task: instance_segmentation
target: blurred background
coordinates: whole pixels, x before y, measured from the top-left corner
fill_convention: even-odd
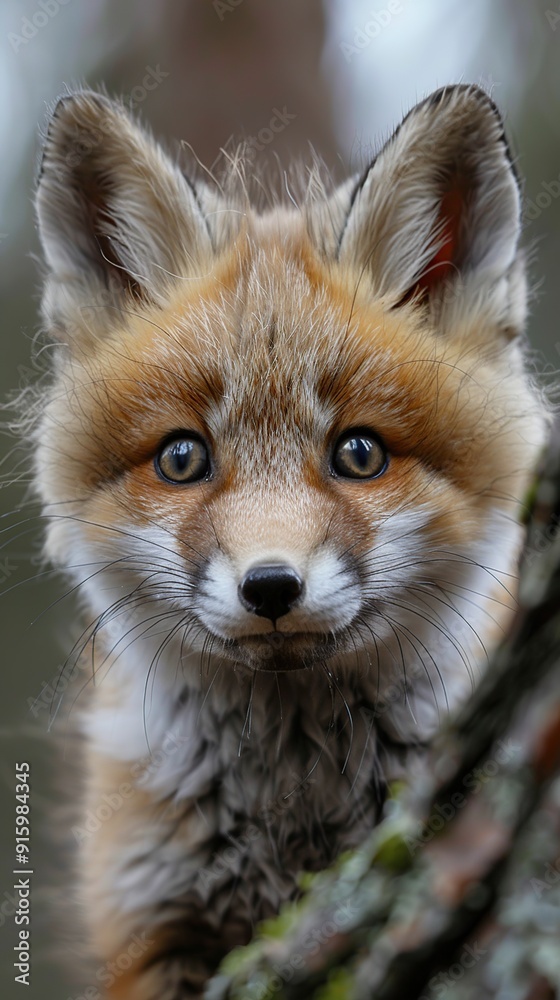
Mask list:
[[[560,0],[468,0],[235,0],[8,0],[4,0],[0,8],[0,149],[0,289],[2,324],[0,391],[2,399],[41,375],[43,361],[31,359],[38,327],[38,246],[32,211],[34,181],[47,111],[58,94],[79,83],[101,86],[123,98],[173,148],[192,147],[202,163],[212,169],[244,137],[269,166],[272,186],[284,188],[284,169],[296,158],[310,163],[312,145],[338,179],[362,166],[412,105],[437,86],[456,81],[475,81],[489,90],[502,110],[525,192],[524,241],[530,253],[533,296],[529,335],[538,369],[553,379],[560,364],[560,277]],[[32,768],[33,870],[33,971],[28,1000],[97,999],[93,982],[71,980],[60,963],[67,946],[57,930],[53,902],[69,905],[59,867],[64,864],[49,840],[49,824],[66,770],[50,722],[58,704],[57,679],[70,647],[66,625],[76,609],[70,594],[40,563],[40,524],[27,504],[26,469],[8,433],[2,440],[0,592],[2,683],[0,689],[1,788],[0,817],[0,997],[18,996],[12,964],[16,937],[13,902],[15,761],[28,760]]]

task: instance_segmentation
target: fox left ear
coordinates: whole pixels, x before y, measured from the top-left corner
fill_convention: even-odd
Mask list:
[[[393,308],[410,300],[427,303],[439,329],[455,327],[463,315],[484,317],[509,336],[519,331],[525,321],[526,297],[523,262],[517,253],[520,224],[520,194],[499,111],[486,93],[474,85],[459,85],[437,91],[410,112],[357,185],[339,242],[338,259],[368,273],[375,294],[386,298]]]
[[[141,304],[164,304],[174,283],[206,273],[213,252],[208,225],[194,188],[150,134],[137,123],[120,104],[94,92],[80,91],[60,99],[52,115],[44,148],[36,198],[37,222],[47,268],[42,311],[60,339],[72,342],[102,335],[110,330],[120,310]]]

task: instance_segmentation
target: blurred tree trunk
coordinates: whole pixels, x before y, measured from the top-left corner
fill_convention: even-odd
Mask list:
[[[560,994],[560,599],[560,427],[557,423],[535,487],[527,543],[523,560],[518,612],[511,633],[496,654],[487,675],[462,713],[437,737],[420,781],[392,801],[389,813],[363,848],[328,872],[308,879],[305,897],[264,929],[250,947],[231,954],[206,994],[213,1000],[420,1000],[442,996],[451,1000],[546,1000]]]
[[[187,141],[207,168],[216,162],[222,148],[231,153],[240,139],[249,139],[258,144],[258,160],[275,164],[278,157],[284,169],[293,158],[310,163],[310,143],[332,169],[338,164],[339,153],[333,125],[333,101],[330,88],[320,68],[325,39],[326,21],[322,0],[191,0],[181,3],[171,0],[156,5],[145,1],[135,5],[135,40],[120,59],[111,58],[105,78],[111,91],[112,80],[121,91],[125,80],[130,82],[130,90],[141,82],[138,68],[153,63],[154,37],[161,71],[169,75],[149,95],[149,118],[166,137]],[[107,18],[115,16],[108,6]]]

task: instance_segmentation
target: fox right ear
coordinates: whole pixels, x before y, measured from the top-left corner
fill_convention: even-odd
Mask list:
[[[36,200],[38,227],[48,269],[43,306],[46,319],[66,341],[95,327],[96,331],[115,323],[116,312],[133,303],[137,308],[144,303],[163,305],[174,282],[205,272],[212,250],[210,235],[194,189],[151,136],[134,122],[123,106],[96,93],[82,91],[59,100],[51,119],[44,148]]]
[[[360,273],[368,276],[375,295],[383,296],[389,306],[397,307],[408,300],[429,305],[439,331],[456,330],[465,319],[484,318],[507,336],[517,333],[524,321],[525,291],[522,260],[517,253],[520,224],[520,195],[499,112],[486,93],[474,85],[458,85],[440,90],[412,109],[357,185],[338,247],[338,260],[356,265]]]

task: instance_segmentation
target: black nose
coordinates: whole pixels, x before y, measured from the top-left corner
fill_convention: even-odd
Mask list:
[[[246,609],[255,614],[269,619],[274,622],[288,613],[303,593],[303,582],[297,573],[289,565],[275,564],[256,566],[248,572],[240,584],[238,590],[239,598]]]

